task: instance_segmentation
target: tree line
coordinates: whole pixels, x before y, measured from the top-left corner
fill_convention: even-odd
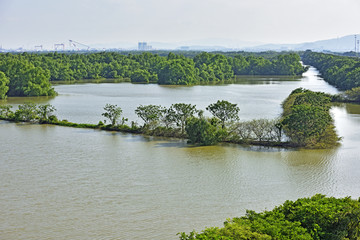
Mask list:
[[[308,50],[302,54],[302,59],[305,64],[314,66],[319,70],[325,81],[326,81],[333,85],[342,90],[349,90],[353,88],[360,87],[360,59],[358,58],[342,56],[320,53],[313,52]]]
[[[52,52],[43,54],[35,53],[7,54],[0,54],[0,99],[9,96],[51,96],[56,94],[50,83],[52,81],[68,81],[88,79],[127,79],[135,83],[154,83],[170,85],[190,85],[208,83],[216,83],[231,79],[236,75],[301,75],[306,69],[300,62],[299,54],[291,53],[275,55],[271,58],[267,58],[256,55],[243,56],[242,54],[235,54],[231,56],[202,52],[193,57],[187,57],[170,53],[166,56],[160,56],[152,53],[132,54],[125,55],[113,52],[106,52],[85,54],[63,53]]]
[[[106,104],[102,115],[105,119],[97,124],[84,124],[72,123],[65,120],[58,120],[54,114],[55,108],[49,104],[37,106],[31,103],[21,104],[15,112],[11,112],[11,106],[7,105],[0,106],[0,119],[16,121],[23,121],[47,123],[65,126],[99,128],[99,129],[121,131],[157,136],[187,138],[190,144],[201,145],[211,145],[221,142],[227,142],[268,146],[284,146],[314,148],[329,148],[338,144],[339,138],[336,133],[332,118],[329,113],[331,96],[320,92],[314,92],[300,88],[293,91],[283,103],[283,115],[277,119],[256,119],[249,121],[240,121],[239,115],[240,109],[237,105],[224,100],[220,100],[207,106],[206,110],[213,116],[206,117],[203,110],[197,110],[196,105],[184,103],[176,103],[167,108],[159,105],[140,105],[135,109],[135,113],[144,123],[140,125],[133,121],[127,126],[128,119],[123,114],[121,107],[113,104]]]
[[[342,198],[327,197],[323,195],[318,194],[309,198],[301,198],[295,201],[288,201],[270,211],[266,211],[258,213],[248,210],[245,216],[228,220],[225,222],[223,227],[209,227],[199,233],[193,231],[188,234],[183,232],[178,234],[181,240],[191,240],[220,239],[229,240],[240,239],[267,240],[275,239],[292,240],[342,240],[347,239],[352,240],[356,240],[360,238],[360,199],[354,200],[348,197]]]

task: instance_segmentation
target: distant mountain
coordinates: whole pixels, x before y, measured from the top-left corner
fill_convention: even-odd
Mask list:
[[[299,51],[309,50],[316,51],[321,51],[344,52],[355,51],[355,35],[349,35],[343,37],[331,39],[312,42],[308,42],[299,44],[269,44],[261,45],[249,48],[245,48],[244,50],[249,51],[267,51],[271,50],[276,51],[290,51],[288,50]],[[357,39],[360,40],[360,35],[357,35]]]

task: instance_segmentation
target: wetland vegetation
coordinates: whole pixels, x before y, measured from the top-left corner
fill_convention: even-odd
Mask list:
[[[299,55],[294,53],[280,54],[268,59],[257,55],[244,56],[239,54],[230,57],[223,54],[199,53],[193,57],[186,57],[182,55],[176,55],[170,52],[167,56],[160,56],[156,54],[148,53],[123,55],[119,53],[109,52],[82,54],[71,53],[67,54],[54,52],[43,54],[35,53],[7,54],[0,54],[0,99],[9,96],[52,96],[56,94],[50,82],[61,81],[68,81],[88,79],[129,79],[135,83],[156,83],[166,85],[189,85],[209,83],[217,83],[231,79],[236,75],[301,75],[307,68],[301,65]]]

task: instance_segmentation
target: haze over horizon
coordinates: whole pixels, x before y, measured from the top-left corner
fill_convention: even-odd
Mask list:
[[[42,45],[46,48],[52,47],[54,43],[63,43],[67,44],[70,39],[89,45],[118,43],[122,42],[135,44],[139,41],[154,42],[185,42],[190,40],[209,39],[229,39],[241,41],[263,43],[302,43],[340,37],[359,33],[358,20],[358,13],[360,9],[360,0],[344,0],[340,2],[333,0],[272,0],[271,2],[264,0],[241,1],[237,0],[175,0],[171,1],[159,0],[66,0],[59,2],[40,0],[27,1],[23,0],[0,0],[0,45],[4,48],[32,48],[36,45]]]

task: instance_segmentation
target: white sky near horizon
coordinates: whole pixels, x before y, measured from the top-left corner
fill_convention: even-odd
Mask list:
[[[0,0],[0,45],[4,48],[30,48],[36,45],[53,46],[54,43],[68,43],[69,38],[86,44],[104,44],[124,42],[132,42],[135,47],[138,41],[157,42],[176,42],[200,39],[216,38],[265,43],[298,43],[335,38],[360,32],[360,0],[62,0],[58,1],[50,0]]]

